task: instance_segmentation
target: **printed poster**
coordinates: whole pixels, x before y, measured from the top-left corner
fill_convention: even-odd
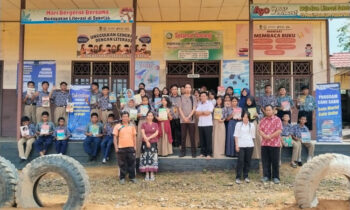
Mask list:
[[[35,91],[41,91],[42,87],[41,82],[45,81],[49,82],[49,90],[50,92],[54,84],[55,86],[56,80],[56,62],[54,61],[24,61],[23,72],[23,92],[27,91],[27,82],[31,81],[35,82]]]
[[[120,25],[102,26],[78,26],[77,45],[77,58],[129,58],[131,53],[131,26]],[[136,30],[136,44],[135,46],[136,50],[135,54],[137,58],[149,58],[151,55],[151,27],[147,26],[138,26]]]
[[[160,62],[158,61],[135,61],[135,90],[138,89],[138,85],[143,82],[146,86],[146,90],[151,90],[155,87],[159,87],[159,76]]]
[[[234,93],[238,95],[239,98],[240,94],[240,93],[243,88],[249,88],[249,61],[247,60],[223,60],[222,66],[222,70],[221,79],[222,83],[221,85],[225,87],[225,89],[231,85],[234,89]]]
[[[327,84],[316,84],[316,101],[317,105],[316,114],[317,142],[342,142],[342,114],[341,105],[340,84],[338,83],[331,83]]]

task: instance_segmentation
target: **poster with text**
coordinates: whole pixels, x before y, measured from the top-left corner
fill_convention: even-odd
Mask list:
[[[131,26],[127,26],[120,24],[122,25],[104,26],[78,26],[77,47],[77,58],[129,58],[131,51]],[[135,54],[137,58],[149,58],[151,55],[151,27],[145,26],[138,26],[136,30],[136,39]]]
[[[316,98],[317,108],[316,112],[317,142],[342,142],[342,116],[341,105],[340,84],[338,83],[331,83],[327,84],[316,84]]]
[[[238,96],[239,98],[240,94],[240,93],[243,88],[249,88],[249,61],[247,60],[223,60],[222,66],[222,70],[221,79],[222,83],[221,85],[225,87],[225,89],[230,86],[234,88],[234,94]]]
[[[45,81],[49,82],[49,90],[50,92],[52,88],[56,81],[56,62],[54,61],[24,61],[23,66],[24,64],[23,71],[23,92],[27,91],[27,82],[32,81],[35,83],[35,90],[37,91],[41,91],[42,89],[41,82]]]
[[[139,83],[144,83],[146,86],[146,90],[151,90],[155,87],[159,87],[159,70],[160,62],[158,61],[136,61],[135,64],[135,90],[139,89],[138,88]]]
[[[313,56],[313,33],[311,24],[254,24],[253,46],[254,50],[254,56],[255,58],[271,56],[300,57],[304,57],[304,58]],[[247,57],[249,54],[249,24],[237,24],[236,29],[236,50],[237,56],[242,57]]]
[[[87,104],[86,99],[90,100],[90,85],[72,85],[70,89],[70,95],[72,100],[73,106],[73,112],[69,112],[68,128],[70,131],[72,135],[70,139],[73,140],[83,140],[86,138],[85,133],[87,124],[90,122],[90,107],[88,103]]]
[[[203,59],[208,60],[218,60],[222,59],[223,49],[223,35],[222,31],[165,31],[164,35],[165,51],[165,60],[201,60]]]

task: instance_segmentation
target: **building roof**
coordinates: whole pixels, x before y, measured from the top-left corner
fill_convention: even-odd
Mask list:
[[[330,56],[330,63],[332,67],[337,68],[350,68],[350,52],[345,52],[343,53],[334,53],[334,54]]]

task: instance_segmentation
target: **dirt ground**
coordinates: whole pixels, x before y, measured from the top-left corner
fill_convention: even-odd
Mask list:
[[[91,192],[84,210],[136,209],[175,209],[245,209],[249,210],[258,209],[272,209],[293,210],[300,209],[296,206],[293,191],[293,184],[296,173],[300,169],[293,169],[288,164],[284,164],[281,168],[281,184],[277,185],[270,183],[265,185],[260,182],[260,175],[256,172],[250,175],[251,183],[238,185],[234,184],[235,173],[232,171],[210,171],[178,173],[161,173],[157,175],[155,182],[147,182],[143,181],[143,177],[139,175],[137,184],[133,184],[128,181],[125,186],[119,185],[117,174],[118,172],[116,167],[106,167],[86,168],[90,178],[91,188]],[[317,192],[320,203],[316,209],[321,210],[329,209],[346,210],[350,209],[348,180],[344,177],[338,176],[328,176],[321,183]],[[40,183],[40,198],[46,207],[42,209],[61,209],[62,205],[67,200],[67,188],[63,179],[53,174],[48,174]]]

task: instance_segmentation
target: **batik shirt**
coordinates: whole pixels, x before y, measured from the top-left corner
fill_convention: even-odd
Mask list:
[[[300,127],[300,124],[297,124],[293,126],[292,131],[294,136],[300,139],[301,137],[301,133],[304,132],[309,132],[309,130],[305,125],[302,127]]]
[[[55,90],[52,94],[51,98],[51,102],[55,104],[56,106],[60,107],[67,106],[67,101],[71,101],[68,99],[70,98],[69,93],[69,91],[67,91]]]
[[[281,135],[284,136],[288,136],[293,134],[293,127],[290,123],[286,124],[282,123],[283,127],[283,129]]]
[[[274,107],[278,104],[277,103],[276,98],[272,95],[265,95],[261,97],[259,101],[261,103],[259,103],[262,108],[263,108],[268,105],[270,105]]]
[[[112,103],[109,102],[109,96],[105,97],[103,96],[99,98],[98,99],[99,108],[103,111],[108,110],[112,110]]]
[[[304,105],[300,105],[299,108],[300,111],[314,111],[316,108],[316,103],[314,97],[310,95],[307,95],[305,98],[305,100]]]
[[[49,92],[47,91],[48,92],[40,91],[39,90],[39,94],[37,98],[36,99],[37,103],[36,104],[37,107],[42,107],[42,97],[45,96],[49,96]]]
[[[280,119],[276,116],[271,116],[273,117],[264,117],[261,121],[259,125],[259,130],[261,130],[264,134],[269,135],[270,135],[279,130],[283,131],[282,130],[282,123]],[[262,138],[261,145],[263,146],[276,147],[280,147],[281,145],[281,139],[280,135],[277,136],[271,139],[266,139]]]

